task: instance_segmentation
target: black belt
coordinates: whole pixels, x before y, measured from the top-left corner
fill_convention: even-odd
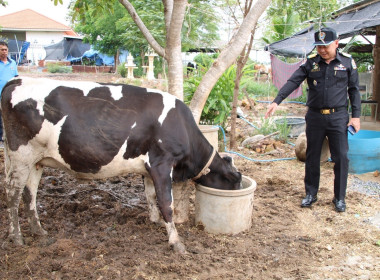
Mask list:
[[[347,112],[347,108],[346,107],[330,108],[323,108],[321,109],[309,107],[309,110],[316,112],[318,112],[325,115],[327,114],[331,114],[335,112],[346,110]]]

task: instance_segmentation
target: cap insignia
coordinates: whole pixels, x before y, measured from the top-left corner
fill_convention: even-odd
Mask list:
[[[319,38],[320,40],[324,40],[326,35],[326,33],[324,32],[320,32],[319,34]]]

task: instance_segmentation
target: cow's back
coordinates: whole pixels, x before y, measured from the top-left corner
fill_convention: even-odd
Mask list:
[[[11,80],[4,89],[2,100],[2,112],[7,143],[11,151],[17,151],[20,147],[27,146],[35,150],[40,159],[47,158],[53,159],[72,171],[82,173],[97,173],[117,158],[119,161],[135,159],[141,157],[147,157],[148,151],[153,149],[168,154],[176,156],[174,160],[179,161],[188,154],[190,145],[195,145],[189,142],[190,134],[199,133],[191,113],[187,106],[170,94],[166,93],[128,85],[111,85],[88,82],[72,82],[43,79],[24,78]]]

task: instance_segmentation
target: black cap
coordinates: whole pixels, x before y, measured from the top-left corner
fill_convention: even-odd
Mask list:
[[[338,39],[337,35],[335,30],[331,28],[323,28],[314,33],[314,37],[315,41],[313,45],[315,46],[319,45],[323,45],[325,46],[329,45],[333,42]]]

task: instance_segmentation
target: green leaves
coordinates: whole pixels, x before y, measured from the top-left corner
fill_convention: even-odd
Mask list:
[[[233,65],[224,72],[211,91],[204,107],[201,117],[201,122],[209,124],[218,124],[225,128],[227,119],[232,109],[232,102],[236,76],[236,65]],[[193,59],[197,64],[197,70],[185,80],[184,90],[185,102],[189,103],[195,91],[203,77],[203,76],[211,66],[214,60],[217,56],[217,54],[212,55],[200,54]],[[244,68],[243,73],[248,74],[252,72],[249,66]]]
[[[77,21],[75,30],[80,33],[85,34],[87,39],[91,43],[96,41],[98,35],[103,34],[101,39],[104,40],[104,34],[107,30],[113,37],[117,36],[119,40],[123,42],[123,48],[138,53],[144,48],[147,48],[148,44],[145,38],[125,8],[119,1],[93,0],[75,0],[72,10],[73,19]],[[189,0],[189,5],[187,9],[185,19],[182,30],[182,49],[185,51],[192,48],[196,48],[208,46],[213,46],[215,41],[219,39],[218,32],[219,19],[215,14],[215,8],[209,1],[201,0]],[[164,48],[166,44],[166,30],[164,16],[164,6],[162,0],[130,0],[141,19],[157,42]],[[109,28],[105,28],[104,33],[100,30],[94,31],[96,25],[100,26],[100,21],[109,25],[114,22],[113,31]],[[63,1],[61,0],[50,0],[53,1]],[[123,15],[120,16],[121,11]]]
[[[106,14],[113,14],[114,10],[113,9],[115,3],[120,3],[117,1],[95,0],[75,0],[74,4],[72,8],[73,12],[72,14],[73,20],[77,20],[82,24],[88,23],[88,19],[89,15],[92,18],[100,17]],[[63,1],[61,0],[53,0],[56,1]]]
[[[50,1],[54,1],[54,5],[57,6],[59,2],[62,6],[63,2],[63,0],[52,0]]]
[[[82,1],[78,0],[75,4],[73,10],[80,14],[80,18],[75,26],[75,31],[84,35],[84,41],[89,43],[94,46],[95,49],[109,55],[114,56],[119,49],[123,49],[124,43],[120,35],[124,30],[117,29],[117,22],[122,18],[126,16],[127,12],[123,6],[118,1],[108,1],[108,4],[96,3],[100,1]],[[113,7],[108,5],[113,2]]]
[[[328,0],[324,1],[316,0],[273,0],[271,5],[267,11],[267,21],[268,23],[264,32],[264,36],[263,41],[266,43],[271,43],[288,37],[305,27],[305,22],[312,20],[319,23],[320,22],[324,23],[331,13],[339,8],[338,0]]]

